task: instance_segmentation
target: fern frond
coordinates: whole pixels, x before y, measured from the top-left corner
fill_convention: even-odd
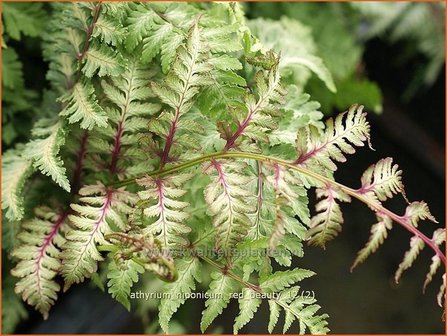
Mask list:
[[[25,182],[32,172],[32,161],[23,156],[23,146],[19,146],[15,149],[12,149],[3,154],[2,159],[2,210],[8,209],[5,214],[10,221],[22,219],[24,214],[24,197],[22,194]]]
[[[285,320],[283,328],[283,333],[286,333],[294,321],[298,319],[299,325],[299,334],[305,334],[307,329],[310,334],[326,334],[329,330],[327,327],[328,314],[316,315],[316,312],[320,309],[319,305],[315,304],[316,300],[312,297],[307,297],[303,295],[299,295],[299,287],[295,286],[287,289],[280,293],[281,294],[278,299],[269,299],[270,315],[270,319],[268,328],[269,332],[272,332],[278,321],[281,309],[284,309],[285,313]]]
[[[115,16],[109,15],[100,15],[95,24],[94,29],[91,36],[98,38],[105,43],[115,46],[119,46],[124,39],[126,35],[126,30],[123,26],[116,17],[117,12],[112,14]],[[109,4],[105,4],[108,6]]]
[[[184,224],[189,215],[184,209],[190,204],[176,199],[181,197],[187,192],[180,188],[185,182],[192,178],[192,174],[180,174],[176,176],[164,177],[148,177],[137,180],[137,183],[146,190],[138,192],[138,197],[142,200],[143,214],[150,219],[154,218],[156,219],[143,230],[148,234],[152,234],[162,241],[163,246],[168,247],[174,245],[184,245],[188,243],[184,236],[192,230]]]
[[[372,226],[370,230],[371,234],[367,243],[364,248],[359,251],[357,256],[352,266],[351,267],[351,271],[358,265],[364,261],[370,255],[375,252],[384,241],[387,238],[388,232],[392,227],[392,220],[387,216],[383,215],[381,216],[377,215],[378,222]]]
[[[261,279],[261,283],[260,285],[262,289],[269,293],[274,292],[280,292],[296,283],[301,281],[312,276],[316,274],[312,271],[300,268],[296,268],[292,270],[282,271],[278,271],[272,274],[265,278]]]
[[[22,34],[27,36],[34,37],[39,35],[44,27],[46,14],[43,8],[43,3],[32,3],[28,4],[24,3],[2,3],[2,20],[4,23],[6,33],[12,38],[16,40],[20,40]]]
[[[283,101],[283,97],[287,94],[280,84],[280,74],[276,65],[266,74],[260,71],[256,74],[255,78],[257,91],[257,96],[250,94],[245,95],[243,111],[238,112],[243,118],[238,124],[236,131],[230,136],[226,138],[227,142],[225,146],[224,150],[228,150],[237,145],[236,141],[243,135],[255,141],[269,141],[265,132],[272,129],[276,128],[276,124],[271,117],[279,114],[279,109],[276,104]],[[275,58],[277,63],[280,58]],[[246,149],[250,150],[247,144]]]
[[[369,136],[370,126],[366,119],[366,113],[363,112],[363,106],[353,105],[348,111],[338,115],[335,119],[329,119],[326,123],[326,128],[321,136],[318,132],[310,130],[307,135],[303,133],[300,135],[301,139],[297,144],[298,157],[294,163],[302,165],[318,170],[328,171],[335,171],[337,167],[334,161],[341,162],[346,162],[345,154],[353,154],[355,150],[354,146],[363,146],[366,140],[369,144],[370,134]]]
[[[142,41],[143,49],[142,59],[144,63],[149,63],[157,54],[161,53],[161,58],[162,68],[164,73],[168,72],[175,58],[175,52],[186,37],[185,31],[192,25],[195,10],[189,5],[185,3],[174,3],[158,4],[145,3],[141,4],[134,4],[130,6],[131,11],[127,21],[128,23],[129,34],[126,41],[126,47],[128,51],[132,51]]]
[[[126,175],[140,175],[148,169],[140,166],[138,161],[146,161],[141,152],[134,147],[135,139],[143,132],[147,130],[147,118],[159,111],[160,105],[150,102],[152,95],[149,85],[150,78],[155,73],[145,66],[142,66],[136,55],[129,58],[127,68],[120,77],[114,77],[109,81],[103,80],[102,83],[103,92],[107,99],[106,101],[111,103],[111,107],[107,109],[108,119],[108,127],[100,129],[92,142],[91,151],[101,157],[107,157],[107,161],[103,160],[102,164],[103,168],[108,168],[113,174],[117,174],[119,178]],[[144,162],[144,166],[147,166],[147,162]],[[112,157],[110,160],[110,153],[112,153]]]
[[[80,121],[80,128],[92,130],[94,126],[103,127],[107,127],[107,115],[97,102],[93,85],[89,82],[85,81],[86,82],[79,82],[74,85],[72,91],[61,98],[61,99],[66,105],[65,109],[59,113],[62,116],[68,116],[68,123],[74,123]]]
[[[410,268],[422,249],[423,249],[425,245],[422,239],[417,236],[413,236],[410,241],[410,249],[405,253],[403,261],[399,264],[398,268],[395,274],[395,279],[396,283],[398,283],[401,276],[404,271]]]
[[[24,82],[23,77],[23,66],[19,59],[17,54],[14,49],[10,48],[2,51],[2,87],[13,89],[17,89],[22,87]]]
[[[423,291],[425,291],[426,286],[432,281],[433,277],[441,265],[441,260],[438,254],[435,254],[432,258],[432,262],[431,262],[429,271],[426,276],[423,287]],[[433,234],[432,241],[438,246],[439,246],[445,242],[445,228],[442,228],[435,230]]]
[[[43,119],[36,124],[32,131],[33,134],[36,138],[26,145],[23,155],[28,159],[33,161],[33,166],[38,169],[44,174],[51,177],[57,184],[67,191],[70,191],[70,184],[66,175],[66,170],[61,159],[58,155],[61,147],[65,142],[65,131],[60,122],[54,123],[48,119]]]
[[[404,187],[401,178],[402,171],[399,169],[397,164],[393,164],[392,158],[385,158],[375,164],[370,166],[363,174],[361,178],[361,187],[358,191],[368,197],[377,197],[380,201],[384,201],[389,198],[393,197],[394,194],[402,193],[404,196]]]
[[[48,319],[48,313],[51,307],[57,299],[57,293],[60,289],[59,285],[54,279],[61,266],[60,257],[60,249],[63,245],[66,242],[61,233],[62,228],[66,222],[67,213],[58,214],[45,207],[35,209],[36,217],[23,223],[21,232],[18,237],[22,244],[13,250],[12,255],[20,260],[11,273],[11,274],[21,279],[16,283],[15,292],[21,294],[24,301],[33,306],[42,313],[44,319]]]
[[[412,226],[417,227],[420,220],[424,220],[427,219],[433,222],[437,223],[436,219],[432,216],[430,212],[427,204],[423,201],[415,201],[408,205],[405,212],[403,219],[409,222]]]
[[[272,250],[278,245],[286,232],[291,233],[301,240],[304,240],[306,236],[306,229],[304,225],[309,225],[310,219],[310,215],[307,206],[308,201],[307,196],[307,192],[302,185],[302,182],[300,178],[276,164],[272,167],[273,174],[267,176],[267,181],[272,185],[276,195],[276,216],[274,226],[269,239],[269,249]],[[297,218],[301,219],[298,222]]]
[[[84,59],[84,63],[82,67],[82,71],[86,77],[90,78],[96,74],[100,77],[107,76],[116,76],[122,73],[125,69],[126,63],[121,54],[117,52],[113,52],[110,48],[102,44],[97,45],[93,44],[89,48],[85,55]]]
[[[65,281],[64,291],[66,290],[74,283],[80,283],[87,277],[97,269],[97,262],[103,260],[95,245],[100,244],[105,244],[104,235],[112,232],[111,224],[115,225],[122,230],[125,228],[125,224],[123,215],[132,213],[131,205],[135,204],[135,197],[123,188],[113,190],[106,187],[98,182],[97,184],[83,187],[78,193],[82,196],[79,200],[80,204],[71,204],[71,207],[76,213],[67,217],[75,228],[67,232],[66,237],[67,241],[63,248],[62,256],[63,264],[61,271]]]
[[[239,299],[239,306],[240,312],[238,316],[236,317],[235,322],[233,328],[233,334],[237,334],[239,330],[251,320],[253,319],[254,315],[258,309],[262,302],[257,296],[256,298],[256,292],[249,288],[243,288],[242,295]]]
[[[227,306],[230,300],[230,294],[234,292],[236,287],[238,284],[235,280],[219,271],[211,273],[211,281],[207,293],[209,296],[205,303],[205,309],[202,313],[202,317],[200,327],[203,334],[206,330],[218,315],[220,315]]]
[[[201,282],[200,269],[200,263],[198,259],[194,257],[190,258],[184,258],[179,260],[176,266],[179,273],[179,278],[174,282],[166,285],[164,289],[166,293],[170,293],[170,297],[166,299],[164,298],[160,301],[159,310],[159,323],[164,332],[169,333],[169,322],[174,314],[182,304],[186,301],[187,297],[186,296],[192,292],[196,288],[195,282]]]
[[[125,260],[119,266],[114,260],[110,260],[107,276],[109,280],[107,284],[109,288],[108,291],[112,296],[114,298],[122,304],[130,311],[130,303],[129,298],[132,287],[134,283],[138,282],[139,274],[144,272],[144,267],[132,260]]]
[[[246,200],[251,194],[243,187],[249,182],[250,178],[237,172],[243,171],[244,167],[243,163],[239,163],[233,162],[229,163],[225,163],[215,160],[204,172],[210,175],[215,170],[217,174],[212,180],[205,190],[205,199],[208,205],[213,218],[213,224],[216,230],[215,238],[216,240],[215,244],[216,248],[224,251],[228,251],[238,243],[247,232],[251,225],[250,220],[247,215],[254,211],[252,205]]]
[[[437,301],[439,306],[442,307],[443,307],[443,302],[445,305],[446,289],[446,274],[443,274],[442,279],[442,283],[440,287],[439,291],[437,295]]]
[[[324,248],[326,243],[336,237],[342,228],[343,218],[341,210],[337,201],[346,202],[350,202],[350,197],[342,191],[334,189],[334,187],[330,185],[326,185],[325,187],[316,189],[317,199],[321,199],[316,205],[317,214],[311,218],[310,227],[308,232],[309,242],[311,244],[317,245]]]

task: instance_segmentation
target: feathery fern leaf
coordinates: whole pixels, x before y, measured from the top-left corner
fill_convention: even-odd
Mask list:
[[[398,268],[395,274],[395,279],[396,283],[398,283],[401,276],[404,271],[410,268],[422,249],[423,249],[425,245],[422,239],[417,236],[413,236],[410,241],[410,249],[405,253],[403,261],[399,264]]]
[[[126,35],[126,31],[123,26],[116,17],[110,15],[106,15],[102,14],[104,15],[100,15],[95,24],[94,29],[92,36],[100,39],[107,44],[110,44],[114,46],[118,46],[124,39]],[[116,13],[113,14],[116,15]]]
[[[255,76],[257,95],[249,94],[245,95],[244,104],[244,109],[237,113],[244,119],[238,122],[237,130],[230,136],[226,137],[227,142],[224,150],[229,150],[237,145],[236,141],[243,135],[254,141],[269,141],[265,133],[267,131],[276,128],[276,124],[272,117],[280,113],[276,103],[283,102],[283,97],[287,94],[280,84],[280,76],[276,63],[266,75],[260,71]],[[250,151],[250,145],[246,145],[242,147]],[[279,62],[279,58],[275,58],[275,62]]]
[[[326,243],[336,237],[342,228],[343,218],[341,210],[337,201],[346,202],[350,202],[350,197],[341,190],[337,190],[332,186],[328,185],[324,187],[316,189],[316,194],[318,199],[321,199],[316,205],[317,214],[311,219],[310,228],[308,232],[309,242],[311,244],[317,245],[324,248]]]
[[[113,174],[117,174],[119,178],[128,174],[138,175],[147,170],[137,163],[137,161],[146,161],[144,156],[139,150],[132,146],[134,143],[134,137],[141,136],[140,134],[147,129],[146,118],[159,111],[160,105],[150,102],[152,95],[149,85],[150,78],[154,73],[154,71],[150,71],[148,67],[142,66],[136,56],[130,57],[126,69],[120,77],[113,77],[110,81],[102,80],[103,93],[111,104],[111,108],[107,108],[108,120],[108,126],[98,130],[98,134],[94,135],[90,152],[94,153],[101,157],[107,157],[109,162],[102,162],[101,169],[109,169]],[[96,157],[96,166],[100,158]],[[108,158],[112,152],[112,159]],[[142,163],[147,167],[147,162]]]
[[[251,225],[250,220],[247,215],[254,210],[251,204],[245,200],[251,194],[243,186],[249,182],[250,178],[236,172],[243,171],[244,167],[242,163],[233,162],[224,164],[220,161],[214,161],[205,171],[205,173],[212,173],[214,169],[218,174],[212,178],[212,182],[205,188],[205,198],[213,218],[213,224],[216,229],[216,238],[215,247],[225,252],[229,250],[236,245],[247,232]]]
[[[236,287],[238,283],[228,276],[219,271],[211,273],[211,277],[212,279],[207,292],[209,296],[205,303],[205,309],[202,313],[202,317],[200,325],[201,331],[205,332],[206,330],[218,315],[220,315],[227,306],[230,300],[230,294],[234,292]]]
[[[389,198],[393,197],[394,194],[400,193],[404,194],[404,187],[401,180],[402,171],[398,169],[397,163],[393,165],[392,158],[385,158],[375,164],[370,166],[363,174],[361,180],[362,186],[359,190],[360,193],[370,197],[371,194],[378,198],[380,201],[384,201]]]
[[[378,222],[371,227],[371,234],[367,243],[364,248],[359,251],[357,256],[352,266],[351,267],[351,271],[358,265],[364,261],[370,255],[375,252],[384,241],[387,238],[388,232],[392,227],[392,221],[388,216],[384,215],[381,216],[377,215]]]
[[[22,225],[23,230],[17,237],[22,241],[22,245],[13,250],[12,255],[20,260],[16,267],[11,271],[12,275],[21,278],[16,284],[15,291],[22,294],[23,300],[33,306],[42,313],[45,319],[48,318],[48,313],[51,307],[57,299],[57,293],[60,289],[59,285],[54,279],[61,266],[60,257],[60,249],[63,245],[66,242],[61,233],[62,228],[66,222],[67,213],[59,214],[52,211],[48,208],[42,207],[35,210],[36,214],[35,218],[24,222]]]
[[[283,333],[286,333],[296,319],[299,323],[299,334],[305,334],[307,329],[312,334],[326,334],[329,330],[327,327],[327,314],[316,315],[316,312],[320,309],[319,305],[315,304],[315,298],[299,295],[299,286],[294,286],[283,291],[278,299],[270,299],[269,302],[270,311],[269,332],[273,331],[279,318],[281,307],[285,312],[285,321],[283,329]]]
[[[113,223],[117,227],[124,230],[125,224],[122,214],[130,214],[132,211],[131,205],[135,203],[135,197],[123,188],[113,190],[106,187],[99,182],[95,185],[85,186],[79,191],[81,204],[72,204],[71,207],[76,213],[67,217],[75,228],[67,232],[66,237],[67,241],[63,247],[62,257],[63,261],[63,265],[61,271],[65,281],[64,291],[66,290],[74,283],[79,283],[96,271],[97,267],[97,262],[103,259],[97,249],[96,244],[105,244],[104,235],[112,232],[111,226]]]
[[[45,19],[46,15],[42,3],[2,3],[2,19],[4,22],[5,30],[10,37],[16,40],[20,40],[21,34],[33,37],[38,36],[44,27]]]
[[[181,174],[181,175],[166,177],[148,177],[137,180],[138,185],[145,187],[145,190],[138,192],[138,196],[142,200],[143,214],[149,218],[157,218],[154,222],[148,225],[144,230],[147,233],[152,234],[161,240],[163,246],[168,247],[172,245],[184,245],[188,242],[183,236],[192,230],[184,223],[189,216],[185,209],[190,204],[176,199],[184,195],[186,191],[180,188],[183,184],[191,178],[192,174]]]
[[[425,291],[426,286],[432,281],[433,277],[441,265],[441,260],[438,254],[437,254],[432,257],[432,262],[431,262],[429,271],[426,276],[426,278],[424,282],[423,289]],[[434,231],[433,235],[432,240],[437,246],[439,246],[445,242],[445,228],[441,228]]]
[[[100,46],[91,45],[85,55],[85,61],[82,67],[82,71],[85,75],[87,77],[91,78],[97,71],[97,75],[101,77],[106,76],[116,76],[122,73],[126,66],[126,64],[120,53],[111,51],[107,46],[101,44]]]
[[[10,48],[2,51],[2,87],[10,88],[11,89],[15,89],[19,88],[23,86],[23,68],[22,64],[19,59],[17,54],[14,49]]]
[[[122,262],[119,266],[114,260],[110,260],[109,267],[107,276],[109,280],[107,284],[109,288],[108,290],[112,297],[121,303],[130,311],[130,303],[129,298],[131,290],[133,283],[138,282],[139,274],[144,272],[144,268],[133,260],[126,260]]]
[[[338,115],[334,121],[332,118],[327,121],[323,136],[317,132],[313,131],[301,135],[302,140],[296,144],[301,144],[298,148],[298,157],[295,163],[317,170],[330,171],[335,171],[337,168],[334,161],[341,162],[346,161],[345,154],[352,154],[356,151],[353,146],[363,146],[365,141],[369,141],[370,138],[369,133],[370,128],[369,124],[366,120],[366,113],[363,112],[363,106],[353,105],[348,111]]]
[[[242,295],[239,299],[239,304],[240,312],[238,316],[236,317],[235,322],[233,328],[233,334],[237,334],[239,330],[251,320],[252,320],[262,301],[256,296],[256,292],[249,288],[243,288]]]
[[[61,98],[66,105],[65,109],[59,114],[62,116],[67,116],[69,123],[74,123],[80,121],[80,128],[91,130],[94,126],[105,127],[107,126],[107,116],[106,114],[96,100],[95,91],[93,85],[89,82],[86,81],[77,83],[74,85],[71,93],[67,94]]]
[[[34,167],[40,170],[44,174],[51,177],[57,184],[67,191],[70,191],[70,185],[67,177],[66,176],[66,170],[61,159],[58,155],[61,147],[65,142],[65,131],[60,122],[54,123],[48,119],[43,119],[38,122],[32,131],[33,134],[36,138],[26,145],[23,155],[27,158],[33,161]]]
[[[312,271],[304,269],[297,268],[293,270],[283,271],[278,271],[261,280],[261,288],[268,292],[280,292],[294,284],[312,276],[316,274]]]
[[[23,146],[19,146],[15,149],[10,150],[3,154],[2,159],[2,210],[7,209],[6,216],[10,221],[23,219],[24,209],[23,205],[24,199],[22,193],[26,180],[32,172],[32,161],[22,156]]]
[[[159,323],[164,332],[169,333],[169,322],[173,315],[186,300],[186,295],[190,294],[192,290],[195,290],[195,282],[201,282],[200,269],[200,263],[198,259],[194,257],[190,258],[184,258],[179,260],[176,266],[180,275],[178,279],[174,282],[165,286],[165,292],[170,293],[170,298],[167,299],[163,298],[160,303],[159,310]]]
[[[412,226],[417,227],[420,220],[423,220],[427,219],[433,222],[437,223],[436,219],[432,216],[430,212],[427,204],[423,201],[417,201],[410,203],[407,207],[404,216],[402,217],[412,225]]]
[[[168,72],[175,57],[176,51],[186,37],[185,31],[190,27],[193,22],[193,14],[195,11],[192,6],[186,3],[160,3],[155,4],[147,3],[130,5],[131,11],[127,20],[128,24],[129,34],[126,41],[126,48],[131,52],[141,41],[143,46],[142,62],[149,63],[157,54],[161,53],[161,60],[162,68],[164,73]]]

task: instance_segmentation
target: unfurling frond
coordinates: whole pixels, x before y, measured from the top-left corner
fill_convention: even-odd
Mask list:
[[[202,317],[200,327],[203,334],[206,330],[218,315],[220,315],[227,306],[230,300],[230,294],[235,292],[238,285],[236,281],[229,276],[224,274],[221,272],[213,272],[211,275],[212,280],[211,281],[207,293],[210,297],[206,300],[205,305],[206,309],[202,313]]]
[[[162,280],[168,282],[172,282],[176,280],[178,275],[175,268],[173,258],[168,254],[159,240],[154,238],[151,234],[145,234],[136,229],[136,232],[125,233],[119,232],[113,233],[106,236],[106,239],[110,241],[119,248],[113,255],[116,265],[125,267],[124,262],[131,259],[142,265],[144,269],[154,273],[158,277]]]
[[[189,216],[185,209],[190,204],[176,199],[180,198],[187,192],[180,187],[193,176],[189,174],[181,174],[181,175],[166,177],[148,177],[137,180],[137,183],[146,189],[137,193],[141,201],[140,203],[143,208],[143,214],[153,221],[144,230],[146,233],[151,234],[158,238],[162,243],[165,248],[174,245],[185,245],[188,241],[183,237],[192,230],[184,224]]]
[[[369,142],[370,136],[369,134],[370,126],[366,119],[366,113],[363,112],[363,106],[353,105],[348,111],[338,115],[335,119],[329,119],[326,123],[326,128],[322,135],[315,130],[310,128],[307,135],[303,133],[297,141],[298,158],[295,163],[318,170],[328,171],[335,171],[337,167],[334,161],[341,162],[346,162],[345,154],[353,154],[355,150],[354,146],[363,146],[365,141]]]
[[[54,279],[61,266],[60,257],[60,249],[65,241],[61,233],[62,227],[66,222],[67,213],[58,214],[47,208],[44,207],[35,209],[36,217],[23,223],[22,226],[23,231],[17,236],[22,244],[13,250],[12,255],[20,260],[16,267],[11,271],[12,275],[21,278],[16,284],[15,292],[22,294],[23,300],[36,308],[46,318],[51,307],[57,299],[57,293],[60,289],[59,285]]]
[[[310,244],[317,245],[324,248],[326,243],[336,237],[342,228],[343,218],[341,210],[338,201],[345,202],[350,202],[350,197],[341,190],[337,190],[332,186],[328,185],[324,187],[316,189],[317,198],[321,200],[317,203],[316,208],[317,214],[312,217],[308,234]]]
[[[105,244],[104,235],[112,232],[111,225],[114,225],[122,230],[126,227],[123,215],[131,213],[132,209],[129,205],[134,204],[135,200],[134,196],[123,188],[115,190],[106,187],[100,183],[84,187],[78,192],[81,196],[80,200],[80,204],[72,204],[71,207],[77,214],[68,216],[69,221],[76,227],[66,233],[67,242],[64,246],[62,256],[63,261],[62,274],[64,276],[65,284],[64,290],[67,290],[72,284],[81,282],[92,273],[97,270],[97,264],[102,258],[96,247],[97,244]]]
[[[43,119],[37,123],[32,131],[33,134],[36,138],[26,145],[23,155],[27,158],[33,161],[33,165],[44,174],[51,177],[57,184],[67,191],[70,191],[70,185],[67,177],[66,176],[66,170],[59,155],[60,148],[65,142],[65,131],[60,122],[52,123],[51,120]]]
[[[169,322],[173,315],[186,300],[188,295],[196,288],[195,282],[201,282],[200,269],[200,261],[194,257],[192,258],[184,258],[179,260],[176,264],[177,270],[178,268],[179,278],[174,282],[169,284],[164,287],[166,293],[170,293],[169,298],[163,298],[160,303],[159,310],[159,323],[164,332],[169,333]]]
[[[139,278],[139,273],[144,273],[144,268],[133,260],[125,260],[118,266],[114,259],[109,263],[109,267],[107,276],[109,280],[108,282],[109,292],[112,296],[114,298],[122,304],[130,311],[130,303],[129,298],[131,290],[133,284],[137,282]]]
[[[404,194],[404,187],[401,180],[402,171],[399,169],[397,164],[393,164],[392,158],[385,158],[375,164],[370,166],[363,174],[361,180],[362,185],[358,192],[368,197],[374,196],[381,201],[384,201],[389,198],[392,198],[394,194],[400,193]]]
[[[403,261],[399,264],[398,268],[395,274],[395,279],[396,283],[398,283],[401,276],[404,271],[410,268],[422,249],[423,249],[425,244],[424,243],[422,239],[417,236],[413,236],[410,241],[410,249],[405,253]]]
[[[224,163],[220,161],[213,161],[211,165],[207,167],[205,173],[213,173],[213,170],[217,171],[217,175],[213,177],[212,182],[205,188],[205,198],[213,218],[213,224],[216,229],[216,238],[215,247],[223,251],[227,251],[236,245],[248,231],[251,224],[247,215],[254,211],[251,204],[247,202],[247,198],[251,193],[243,187],[249,182],[250,178],[237,172],[243,171],[244,164],[240,163]]]
[[[73,86],[71,93],[67,94],[60,99],[67,104],[64,110],[59,114],[62,116],[67,116],[69,123],[74,123],[80,121],[80,127],[84,129],[91,129],[95,126],[103,127],[107,127],[107,118],[106,114],[98,104],[93,85],[89,82],[82,83],[80,82]]]
[[[367,243],[364,248],[359,251],[357,256],[352,266],[351,267],[351,271],[358,265],[364,261],[370,255],[375,252],[384,241],[387,238],[388,232],[392,227],[392,221],[387,215],[379,216],[378,214],[377,218],[378,222],[371,227],[371,234]]]
[[[22,194],[25,182],[32,172],[32,161],[22,156],[23,146],[12,150],[10,150],[3,154],[2,159],[2,210],[7,209],[6,216],[10,221],[22,219],[24,212],[24,197]],[[7,225],[5,222],[3,225]]]

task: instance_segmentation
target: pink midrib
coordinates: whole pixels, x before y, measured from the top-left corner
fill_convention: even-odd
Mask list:
[[[56,236],[62,224],[63,224],[69,213],[69,211],[65,211],[58,219],[54,224],[53,227],[49,233],[45,238],[43,243],[39,250],[39,255],[36,261],[37,266],[36,267],[37,285],[39,289],[39,293],[40,293],[42,288],[41,289],[40,279],[41,265],[42,261],[47,249],[53,241],[53,240]]]
[[[107,190],[105,197],[106,198],[104,204],[101,209],[101,214],[100,216],[94,224],[94,229],[92,232],[88,241],[84,246],[82,253],[80,253],[80,257],[84,255],[87,248],[90,244],[95,234],[99,228],[101,223],[102,223],[106,214],[106,213],[110,206],[112,198],[113,191],[111,190]],[[77,268],[82,257],[78,259],[75,268]]]

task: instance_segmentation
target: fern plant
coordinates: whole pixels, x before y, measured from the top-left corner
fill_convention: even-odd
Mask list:
[[[416,228],[421,220],[435,221],[424,202],[410,202],[402,216],[383,207],[384,201],[397,195],[405,196],[401,172],[389,157],[365,170],[358,190],[342,185],[334,179],[335,169],[360,147],[370,143],[370,126],[362,106],[355,105],[335,118],[322,123],[319,105],[302,92],[303,79],[310,74],[296,70],[293,82],[282,80],[283,56],[264,46],[252,33],[238,3],[54,3],[42,54],[49,63],[48,79],[53,95],[45,107],[53,112],[35,124],[30,141],[6,152],[2,161],[2,208],[5,214],[4,231],[18,240],[10,249],[10,258],[15,265],[11,273],[16,279],[15,292],[47,318],[62,289],[66,291],[73,285],[90,279],[129,309],[139,303],[131,295],[146,281],[154,283],[160,278],[163,295],[158,305],[159,326],[168,333],[171,319],[198,286],[208,289],[200,327],[205,333],[233,299],[238,298],[240,312],[234,322],[233,330],[236,334],[253,318],[264,300],[268,302],[270,317],[267,330],[273,333],[283,313],[282,331],[287,332],[296,320],[295,332],[321,334],[328,333],[328,314],[321,313],[316,298],[302,295],[302,282],[315,274],[310,270],[291,267],[293,259],[302,257],[304,242],[323,246],[342,229],[343,215],[339,204],[355,198],[366,204],[379,219],[371,228],[371,237],[354,262],[354,268],[383,243],[394,222],[411,234],[410,247],[396,273],[396,282],[426,245],[434,254],[424,287],[430,282],[445,259],[441,247],[445,240],[444,229],[435,230],[431,239]],[[323,62],[309,53],[310,68],[332,89],[333,81]],[[310,215],[308,193],[315,188],[318,199],[315,216]],[[45,191],[49,197],[37,199],[34,194]],[[440,303],[446,286],[443,277],[439,299]]]

